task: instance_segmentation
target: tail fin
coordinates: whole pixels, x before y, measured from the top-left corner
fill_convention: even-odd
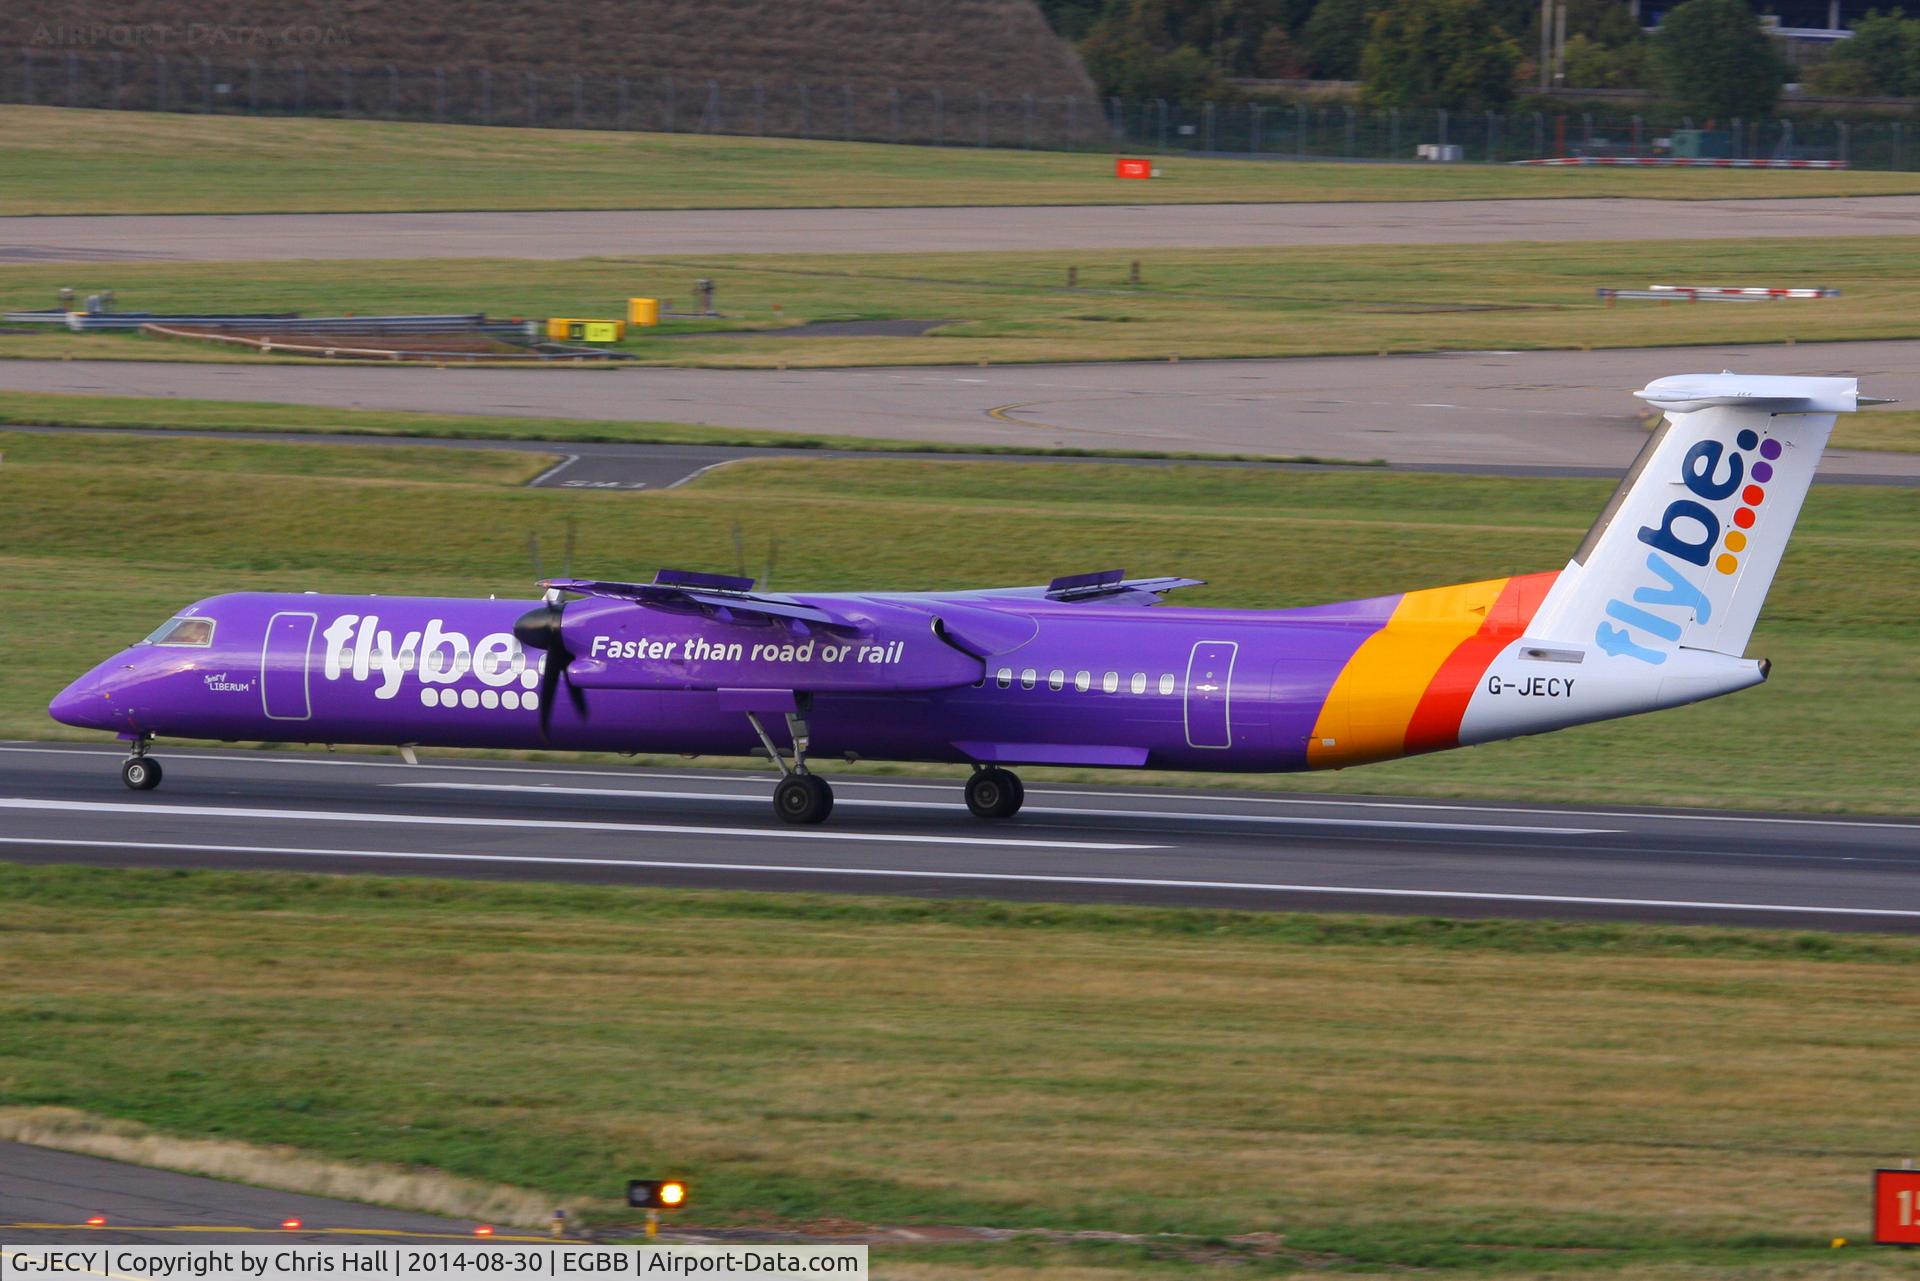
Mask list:
[[[1660,666],[1677,649],[1743,654],[1838,412],[1851,412],[1861,403],[1855,379],[1721,374],[1661,378],[1636,394],[1667,414],[1536,615],[1528,636],[1598,648],[1609,655]]]

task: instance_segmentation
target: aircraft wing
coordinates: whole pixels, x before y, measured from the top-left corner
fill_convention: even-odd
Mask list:
[[[1047,585],[984,590],[970,595],[1013,597],[1064,602],[1098,601],[1146,606],[1158,603],[1163,593],[1182,588],[1204,585],[1204,580],[1167,576],[1127,579],[1124,570],[1116,569],[1057,577]]]
[[[654,583],[640,584],[581,579],[548,579],[540,584],[545,589],[653,606],[693,610],[710,615],[759,616],[777,619],[792,619],[827,625],[857,627],[858,621],[783,595],[751,592],[752,580],[713,575],[664,572]]]

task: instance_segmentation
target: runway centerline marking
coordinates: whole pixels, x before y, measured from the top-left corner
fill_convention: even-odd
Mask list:
[[[488,818],[345,811],[284,810],[238,807],[70,801],[29,798],[0,798],[0,809],[131,815],[152,819],[173,816],[185,818],[233,818],[273,821],[356,823],[376,825],[612,832],[894,844],[947,845],[999,848],[1028,848],[1079,851],[1142,851],[1171,848],[1160,844],[932,835],[895,835],[793,827],[748,828],[656,823],[620,823],[559,819]]]
[[[1438,890],[1110,876],[918,869],[900,869],[584,857],[357,850],[296,847],[232,846],[171,842],[134,842],[56,838],[0,837],[0,845],[108,848],[381,860],[406,860],[540,866],[591,866],[670,870],[696,870],[923,880],[1103,886],[1125,888],[1190,889],[1456,901],[1523,903],[1551,905],[1648,908],[1920,920],[1920,910],[1788,904]]]
[[[1468,822],[1293,816],[1134,809],[1099,811],[1084,808],[1027,806],[1020,811],[1025,814],[1088,818],[1205,820],[1289,826],[1346,827],[1532,835],[1585,835],[1618,834],[1619,829],[1521,825],[1503,825]],[[387,788],[616,798],[698,800],[765,804],[766,796],[755,794],[675,791],[633,788],[597,788],[515,784],[428,782],[384,784]],[[953,811],[957,808],[946,802],[837,798],[836,806]]]

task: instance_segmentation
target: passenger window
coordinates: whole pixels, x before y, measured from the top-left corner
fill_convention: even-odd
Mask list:
[[[197,617],[178,617],[170,620],[146,638],[147,644],[189,647],[209,647],[213,638],[214,620]]]
[[[1028,668],[1023,670],[1021,677],[1021,686],[1023,690],[1032,690],[1037,682],[1037,669]]]
[[[999,689],[1007,689],[1011,688],[1013,676],[1011,668],[1003,667],[996,673],[996,683]]]
[[[1136,695],[1143,694],[1147,687],[1147,676],[1143,673],[1134,673],[1130,683],[1130,692]]]
[[[1075,676],[1074,685],[1077,692],[1087,692],[1091,685],[1091,673],[1082,669]]]
[[[1169,695],[1173,693],[1175,685],[1175,676],[1169,673],[1161,676],[1159,681],[1158,690],[1161,695]]]
[[[1102,683],[1103,692],[1112,693],[1117,691],[1119,684],[1119,678],[1118,673],[1109,671],[1104,675]]]
[[[1049,673],[1048,684],[1050,690],[1058,692],[1064,688],[1065,680],[1065,672],[1061,669],[1054,669]]]

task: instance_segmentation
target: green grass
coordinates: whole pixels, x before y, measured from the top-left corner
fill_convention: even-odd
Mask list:
[[[1692,172],[1234,161],[1166,158],[1158,181],[1116,181],[1110,155],[682,135],[112,112],[8,105],[0,109],[0,180],[7,214],[120,213],[1085,204],[1633,196],[1682,199],[1913,193],[1920,190],[1920,173],[1716,171]]]
[[[176,1134],[288,1145],[327,1157],[393,1163],[542,1191],[605,1224],[628,1174],[673,1169],[691,1180],[690,1224],[924,1223],[1180,1235],[1141,1243],[874,1249],[884,1276],[1126,1276],[1315,1271],[1490,1276],[1832,1276],[1831,1236],[1863,1236],[1867,1170],[1908,1148],[1920,1090],[1907,1066],[1910,1035],[1890,1004],[1914,985],[1920,944],[1904,939],[1642,926],[1417,920],[682,892],[291,875],[0,867],[8,964],[0,970],[0,1103],[82,1109]],[[1910,1274],[1897,1252],[1847,1251],[1850,1275]],[[1255,1233],[1280,1233],[1285,1247],[1259,1256]]]
[[[1637,242],[1625,267],[1619,245],[1605,243],[905,255],[754,255],[545,261],[395,260],[371,274],[336,263],[21,265],[0,267],[0,305],[10,308],[50,306],[59,287],[117,288],[124,307],[157,310],[299,310],[313,314],[480,309],[501,317],[617,313],[628,294],[688,297],[695,277],[715,279],[724,320],[683,322],[630,339],[624,349],[646,364],[756,367],[1289,356],[1466,349],[1530,349],[1882,339],[1920,337],[1920,317],[1902,283],[1920,274],[1920,237],[1808,241]],[[0,335],[0,356],[99,357],[258,362],[266,358],[193,342],[63,331]],[[1598,303],[1596,286],[1723,278],[1842,288],[1840,299],[1737,304]],[[716,327],[767,330],[812,320],[900,318],[949,322],[923,338],[806,338],[702,336]],[[1142,261],[1143,284],[1128,285],[1129,262]],[[1066,288],[1068,268],[1078,269],[1078,288]]]
[[[513,489],[514,463],[435,450],[436,481],[328,473],[321,459],[353,448],[147,439],[137,443],[0,433],[0,679],[0,736],[52,735],[44,706],[67,679],[146,632],[178,605],[219,589],[479,594],[529,591],[528,532],[552,546],[568,517],[579,519],[579,572],[627,579],[665,565],[731,571],[734,522],[751,550],[780,539],[780,588],[944,588],[1044,581],[1058,573],[1118,565],[1139,573],[1182,573],[1211,580],[1184,603],[1260,607],[1306,604],[1560,566],[1610,492],[1610,482],[1413,475],[1376,471],[1288,472],[854,459],[737,464],[680,489],[643,495]],[[1776,662],[1766,687],[1692,707],[1553,735],[1335,773],[1241,780],[1251,785],[1611,804],[1627,794],[1647,803],[1920,813],[1920,775],[1904,749],[1920,711],[1913,661],[1920,610],[1920,490],[1822,486],[1814,489],[1750,651]],[[45,636],[49,600],[58,601],[58,644]]]

